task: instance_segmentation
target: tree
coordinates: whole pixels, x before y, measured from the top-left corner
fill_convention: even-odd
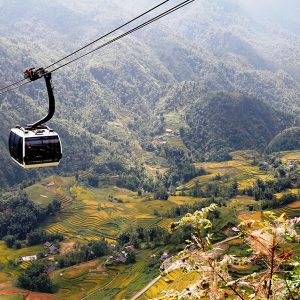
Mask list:
[[[43,264],[39,263],[33,263],[24,271],[19,275],[17,283],[17,286],[28,290],[35,291],[50,293],[53,293],[53,285],[51,280],[49,276],[46,271],[46,267]]]
[[[98,241],[95,241],[90,244],[90,247],[92,251],[95,256],[96,257],[100,257],[106,255],[108,252],[108,250],[106,242],[102,240]]]
[[[159,185],[158,189],[155,191],[154,195],[155,199],[166,200],[168,200],[169,195],[168,194],[167,190],[163,185]]]
[[[180,253],[181,262],[180,267],[198,273],[201,278],[199,285],[193,285],[181,292],[171,292],[165,296],[169,298],[183,298],[192,296],[196,298],[206,297],[206,299],[225,299],[230,295],[235,295],[235,298],[230,298],[243,300],[250,299],[298,299],[299,294],[294,292],[300,289],[299,278],[300,271],[296,268],[293,272],[286,272],[287,265],[291,260],[293,253],[293,249],[290,244],[300,240],[300,235],[298,235],[294,227],[300,224],[300,218],[296,218],[289,220],[284,213],[279,218],[273,212],[263,212],[264,217],[263,221],[259,220],[248,220],[241,223],[239,227],[245,242],[251,247],[253,255],[238,258],[233,256],[227,255],[220,256],[219,248],[211,244],[211,238],[212,224],[208,218],[209,212],[214,211],[216,206],[211,204],[210,206],[194,213],[185,215],[179,222],[173,223],[173,229],[190,224],[195,231],[185,250]],[[254,261],[261,261],[267,268],[258,274],[253,274],[234,280],[231,277],[229,271],[230,265],[238,260],[241,263],[250,263]],[[171,262],[167,261],[163,266],[164,270],[169,270]],[[199,250],[197,251],[190,251],[191,244]]]
[[[134,251],[129,251],[127,254],[126,260],[126,264],[131,264],[136,262],[136,255]]]
[[[199,180],[196,180],[195,184],[194,185],[191,190],[192,196],[195,197],[199,197],[201,196],[201,192]]]
[[[6,244],[8,248],[12,248],[16,240],[16,238],[12,235],[8,235],[3,238],[3,239]]]
[[[21,241],[17,240],[16,240],[13,246],[15,249],[21,249],[22,247]]]
[[[89,175],[87,179],[88,181],[88,185],[89,185],[96,188],[99,186],[99,177],[95,175]]]

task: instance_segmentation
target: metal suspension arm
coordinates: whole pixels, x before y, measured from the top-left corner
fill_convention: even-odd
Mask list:
[[[51,73],[49,72],[44,75],[45,80],[48,94],[49,102],[49,108],[48,113],[44,118],[29,126],[34,129],[43,124],[47,122],[53,117],[55,110],[55,101],[51,79]]]

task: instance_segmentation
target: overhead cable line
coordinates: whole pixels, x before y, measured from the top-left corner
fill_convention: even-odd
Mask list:
[[[154,22],[164,17],[169,14],[170,14],[183,7],[195,1],[196,0],[186,0],[161,14],[151,19],[132,29],[103,44],[88,52],[60,66],[55,68],[56,69],[51,70],[51,72],[54,72],[78,60],[100,49],[105,47],[130,34]]]
[[[145,12],[134,18],[122,25],[104,35],[86,45],[73,52],[57,61],[46,67],[44,68],[47,69],[51,67],[77,53],[88,47],[101,40],[122,28],[128,25],[133,22],[149,13],[163,5],[170,1],[171,0],[166,0]]]
[[[151,12],[162,6],[171,0],[166,0],[148,10],[147,11],[132,19],[120,26],[106,34],[93,41],[62,58],[46,67],[45,69],[47,69],[66,59],[75,54],[79,52],[97,42],[110,35],[120,29],[121,29],[126,26],[142,17]],[[10,91],[15,89],[24,85],[24,84],[18,86],[18,87],[7,90],[7,89],[20,83],[26,80],[25,78],[24,78],[20,80],[2,88],[0,88],[0,95],[2,94],[1,92],[7,92],[3,90],[5,90]]]
[[[20,80],[5,87],[0,89],[0,93],[2,90],[8,89],[10,87],[22,82],[26,80],[25,78],[24,78]]]
[[[191,3],[196,0],[186,0],[156,16],[141,24],[109,41],[97,47],[92,50],[85,53],[76,58],[53,69],[44,74],[45,75],[50,72],[54,72],[80,59],[100,49],[105,47],[130,34],[142,28],[147,26],[152,23],[178,10]],[[0,90],[1,95],[9,91],[14,90],[31,82],[32,81],[27,81],[27,82],[17,86],[10,89],[8,88],[25,80],[25,78]],[[85,48],[89,46],[87,45],[75,51],[71,54],[63,58],[47,67],[49,68],[71,56]],[[126,23],[129,23],[146,14],[146,11],[145,13]],[[108,34],[96,40],[98,41],[109,35]],[[116,29],[110,33],[114,32],[119,29]],[[166,2],[165,1],[159,5],[159,6]],[[121,28],[125,26],[125,24],[121,26]],[[148,12],[153,10],[154,8],[148,11]],[[2,92],[1,91],[1,90],[7,89]]]

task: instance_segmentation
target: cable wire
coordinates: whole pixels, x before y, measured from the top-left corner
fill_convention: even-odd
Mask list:
[[[153,11],[170,1],[171,0],[166,0],[148,10],[147,11],[132,19],[120,26],[106,34],[93,41],[62,58],[46,67],[44,68],[47,69],[66,59],[79,52],[97,42],[110,35],[120,29],[139,19],[140,18]],[[7,89],[10,87],[18,84],[26,80],[27,79],[22,79],[18,81],[17,81],[2,88],[0,88],[0,95],[2,94],[1,92],[5,93],[6,92],[15,89]]]
[[[86,48],[97,42],[101,40],[122,28],[128,25],[133,22],[149,13],[163,5],[170,1],[171,0],[166,0],[145,12],[134,18],[122,25],[104,35],[103,35],[97,39],[82,47],[66,56],[57,61],[46,67],[44,68],[47,69],[64,60]]]
[[[113,43],[122,38],[133,33],[134,32],[141,29],[158,20],[174,12],[195,1],[196,0],[185,0],[179,4],[156,16],[126,32],[97,47],[83,54],[78,57],[51,70],[44,74],[43,76],[48,73],[52,73],[86,56]],[[85,46],[77,50],[65,57],[47,67],[49,68],[84,49],[89,46],[95,42],[100,40],[112,33],[125,26],[125,24],[116,29]],[[8,88],[22,82],[27,79],[23,79],[5,87],[0,90],[0,95],[1,95],[7,92],[12,91],[25,85],[32,81],[27,81],[26,83],[19,85],[10,89]],[[126,23],[127,25],[137,19],[149,12],[155,9],[154,7],[146,12]],[[170,0],[168,0],[163,2],[159,5],[155,7],[158,7]]]
[[[25,80],[24,78],[20,80],[7,86],[0,89],[0,93],[2,90],[8,89],[10,87],[22,82],[26,80],[26,78]]]
[[[195,1],[196,0],[186,0],[161,14],[145,22],[138,26],[111,40],[92,50],[68,62],[50,71],[50,72],[54,72],[88,55],[100,49],[105,47],[110,44],[134,32],[164,17],[169,14],[170,14],[183,7]]]
[[[9,88],[6,90],[2,92],[0,92],[0,96],[6,93],[17,89],[21,87],[30,83],[32,82],[30,81],[26,81],[26,82],[20,85],[13,87],[9,89]],[[22,81],[27,80],[25,79],[23,80]],[[21,80],[19,81],[21,82]]]

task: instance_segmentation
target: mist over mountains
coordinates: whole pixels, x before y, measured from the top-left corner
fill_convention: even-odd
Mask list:
[[[50,124],[62,137],[64,156],[62,165],[55,169],[43,171],[49,173],[73,173],[79,170],[90,169],[109,172],[112,163],[128,168],[143,163],[146,168],[167,160],[165,147],[178,148],[187,153],[191,160],[220,160],[227,156],[229,151],[250,148],[263,151],[274,137],[286,129],[299,126],[300,90],[300,23],[296,16],[300,5],[295,1],[266,1],[261,5],[258,1],[198,0],[186,8],[124,39],[53,74],[53,80],[57,102],[57,112]],[[1,87],[21,78],[23,70],[30,66],[45,66],[121,24],[159,2],[156,1],[107,1],[81,1],[77,0],[57,1],[2,1],[0,3],[0,63]],[[43,81],[38,81],[7,94],[0,96],[0,186],[4,187],[38,175],[37,171],[23,172],[10,161],[7,145],[8,131],[17,124],[27,124],[41,117],[47,110],[46,90]],[[176,134],[176,143],[159,144],[158,139],[173,122],[177,124],[173,129]],[[169,122],[171,114],[175,120]]]

